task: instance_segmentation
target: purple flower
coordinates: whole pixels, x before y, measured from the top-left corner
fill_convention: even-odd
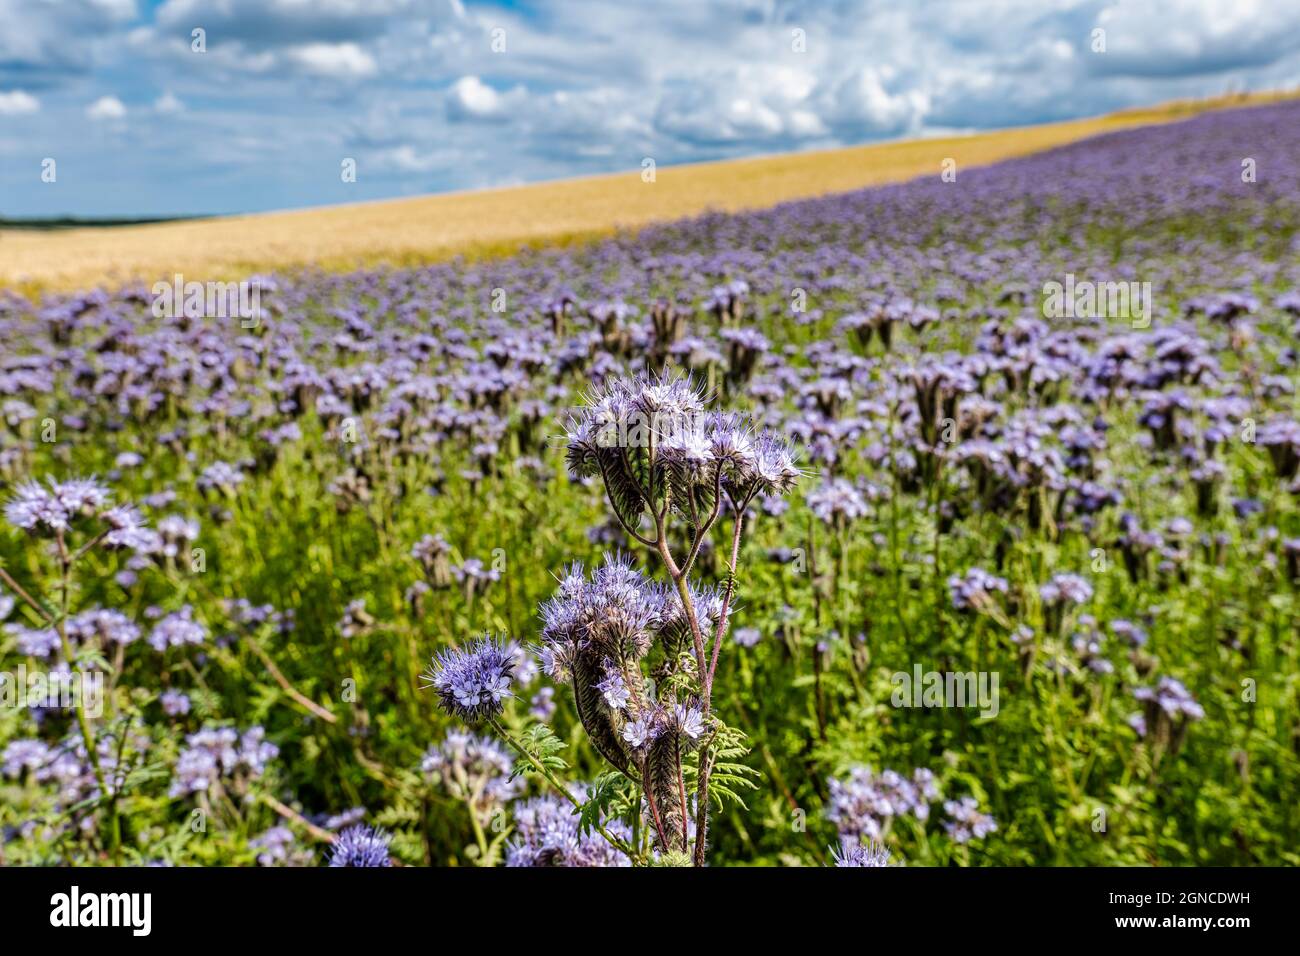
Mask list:
[[[1069,604],[1079,605],[1085,603],[1092,597],[1093,589],[1087,580],[1078,575],[1070,573],[1055,574],[1047,583],[1040,586],[1039,593],[1044,603],[1048,605]]]
[[[515,821],[515,835],[507,849],[506,862],[507,867],[629,867],[631,863],[627,856],[612,846],[594,830],[583,832],[569,802],[557,796],[548,795],[516,803],[513,809]],[[602,820],[609,834],[627,841],[631,839],[631,829],[621,820]],[[582,787],[574,787],[575,794],[580,800],[585,794]]]
[[[635,720],[627,722],[622,729],[621,736],[631,747],[637,749],[642,748],[658,736],[660,729],[653,716],[644,716]]]
[[[677,732],[694,741],[698,740],[705,731],[703,710],[696,706],[678,704],[673,707],[673,718],[674,726]]]
[[[169,716],[182,716],[189,713],[191,708],[190,698],[182,692],[175,690],[167,690],[160,697],[160,703],[165,714]]]
[[[249,841],[249,848],[258,851],[257,860],[259,866],[302,866],[310,863],[314,854],[310,849],[300,847],[292,830],[283,825],[272,827]]]
[[[449,794],[468,803],[483,816],[490,816],[492,811],[520,794],[525,786],[521,778],[511,778],[514,761],[510,752],[492,738],[479,736],[457,729],[451,729],[441,744],[430,747],[421,761],[421,771],[440,783]]]
[[[58,650],[61,642],[57,631],[53,628],[30,628],[15,623],[5,624],[4,631],[15,639],[18,653],[42,659],[48,658]]]
[[[966,796],[956,801],[946,801],[943,808],[951,819],[944,823],[944,829],[956,843],[966,843],[973,839],[980,839],[997,829],[996,821],[989,815],[979,811],[978,801],[974,797]]]
[[[181,647],[189,645],[201,645],[206,641],[207,632],[203,625],[193,620],[193,608],[189,605],[185,605],[177,612],[167,615],[155,625],[148,638],[148,642],[157,652],[163,652],[170,648]]]
[[[1204,710],[1195,700],[1187,689],[1180,681],[1167,676],[1160,678],[1155,687],[1140,687],[1134,690],[1133,694],[1136,699],[1145,703],[1152,703],[1168,717],[1173,718],[1183,715],[1192,720],[1201,720],[1205,714]]]
[[[890,769],[877,774],[867,767],[853,767],[845,780],[832,778],[829,783],[830,797],[825,813],[828,819],[835,824],[842,838],[859,841],[864,838],[880,839],[887,821],[896,816],[911,815],[922,821],[928,819],[931,803],[939,799],[940,794],[932,772],[924,768],[917,768],[909,779]]]
[[[31,739],[21,739],[10,742],[0,754],[0,768],[7,777],[14,778],[22,774],[25,770],[34,772],[48,763],[52,756],[50,747],[42,741]]]
[[[330,857],[330,867],[390,867],[389,844],[391,839],[383,830],[363,825],[357,825],[344,830],[338,835]]]
[[[808,495],[808,504],[814,515],[826,524],[845,525],[869,515],[869,509],[866,501],[857,488],[843,478],[830,478]]]
[[[550,720],[554,713],[556,706],[554,700],[554,687],[544,686],[538,690],[531,700],[529,712],[534,719],[545,722]]]
[[[82,643],[98,638],[104,646],[112,644],[124,646],[132,643],[140,637],[140,627],[118,610],[98,608],[82,612],[69,619],[67,623],[67,632],[69,639]]]
[[[114,506],[104,511],[101,517],[110,527],[104,538],[104,543],[107,548],[147,551],[153,538],[149,533],[144,519],[137,508],[132,504]]]
[[[891,854],[889,849],[873,841],[857,842],[845,839],[839,849],[832,848],[832,858],[836,867],[889,867]]]
[[[512,696],[509,689],[513,679],[514,661],[506,645],[501,641],[485,636],[463,648],[439,652],[423,677],[426,685],[435,688],[443,707],[449,714],[471,722],[477,722],[500,714],[505,698]]]
[[[993,605],[993,596],[995,592],[1006,594],[1009,586],[1006,579],[995,576],[977,567],[972,567],[962,576],[950,576],[947,582],[953,607],[957,610],[972,610],[978,612],[983,612]]]
[[[323,828],[333,831],[338,831],[360,823],[364,820],[367,812],[365,807],[357,806],[341,812],[327,816],[322,824]]]
[[[606,704],[612,709],[621,711],[626,708],[631,699],[631,695],[622,675],[611,661],[607,659],[605,663],[605,676],[595,685],[601,692]]]
[[[278,747],[264,740],[265,732],[260,726],[254,726],[241,734],[232,728],[205,728],[186,737],[185,746],[177,758],[169,794],[174,797],[206,791],[224,779],[240,774],[253,778],[260,777],[271,760],[278,756]]]
[[[15,494],[5,505],[5,518],[13,527],[36,534],[51,534],[68,530],[75,518],[93,515],[106,506],[109,498],[109,491],[92,479],[75,479],[61,483],[48,479],[48,490],[35,481],[29,481],[19,486]]]

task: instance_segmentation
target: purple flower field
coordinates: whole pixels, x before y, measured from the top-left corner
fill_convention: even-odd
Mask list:
[[[582,866],[673,865],[1239,865],[1300,864],[1300,210],[1300,104],[1287,102],[1113,134],[992,167],[737,215],[708,215],[586,245],[419,268],[259,275],[255,309],[225,318],[178,306],[162,314],[147,284],[29,300],[0,292],[0,862],[7,864]]]

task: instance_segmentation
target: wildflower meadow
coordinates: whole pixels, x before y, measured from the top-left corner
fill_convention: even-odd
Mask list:
[[[1025,157],[754,211],[699,215],[595,240],[429,265],[267,271],[230,286],[193,275],[0,299],[0,860],[8,866],[905,867],[1297,865],[1300,855],[1300,107],[1293,100],[1109,133]]]

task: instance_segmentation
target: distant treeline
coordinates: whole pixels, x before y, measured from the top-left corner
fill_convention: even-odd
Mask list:
[[[62,229],[112,227],[151,224],[192,220],[206,218],[202,216],[95,218],[85,218],[68,216],[43,218],[21,218],[13,219],[0,216],[0,229],[58,230]]]

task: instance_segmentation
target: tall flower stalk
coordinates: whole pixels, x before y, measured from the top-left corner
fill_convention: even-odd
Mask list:
[[[785,494],[800,477],[789,445],[736,413],[706,412],[704,396],[689,379],[643,376],[615,382],[592,396],[567,426],[566,439],[569,472],[576,480],[599,476],[613,513],[629,538],[657,554],[669,581],[666,586],[647,579],[622,558],[609,558],[587,583],[580,566],[571,567],[554,598],[543,607],[545,662],[552,676],[572,681],[580,718],[594,746],[613,766],[643,786],[660,853],[682,851],[701,867],[706,859],[710,776],[716,756],[714,744],[720,725],[712,713],[713,683],[734,600],[746,512],[760,495]],[[699,553],[726,512],[732,521],[726,579],[720,588],[695,584],[690,577]],[[689,832],[690,811],[682,757],[699,748],[696,776],[693,849]]]

